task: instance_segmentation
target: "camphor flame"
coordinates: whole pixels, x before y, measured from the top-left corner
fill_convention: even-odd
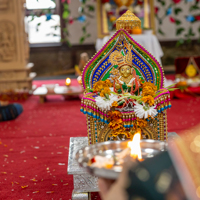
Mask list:
[[[131,157],[134,157],[132,158],[137,159],[141,161],[142,160],[142,156],[140,144],[141,135],[140,133],[136,133],[134,136],[132,141],[128,142],[128,147],[130,147],[131,151]]]
[[[66,84],[65,82],[66,86],[70,86],[71,82],[71,79],[70,78],[66,78]]]

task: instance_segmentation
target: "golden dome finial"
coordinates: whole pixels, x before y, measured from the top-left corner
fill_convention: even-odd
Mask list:
[[[141,20],[137,17],[130,11],[128,10],[127,12],[123,14],[120,18],[117,19],[116,24],[116,28],[117,30],[122,29],[122,28],[126,30],[130,30],[134,28],[141,28]]]

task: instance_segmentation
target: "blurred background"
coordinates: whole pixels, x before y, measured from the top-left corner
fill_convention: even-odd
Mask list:
[[[144,21],[144,5],[145,1],[141,0],[127,1],[120,1],[125,5],[121,10],[117,1],[111,0],[79,0],[26,0],[25,21],[27,31],[30,45],[30,62],[34,63],[33,71],[37,72],[37,76],[50,76],[66,74],[74,72],[74,66],[79,63],[81,53],[86,52],[91,56],[96,52],[95,45],[100,37],[102,38],[109,34],[113,34],[115,30],[115,21],[127,8],[134,12],[137,16]],[[163,53],[161,57],[162,63],[166,73],[174,73],[175,69],[174,62],[176,57],[199,55],[200,49],[199,45],[200,39],[200,30],[199,21],[200,19],[199,0],[173,0],[167,1],[155,0],[153,1],[147,1],[149,11],[147,10],[149,18],[150,24],[148,28],[152,28],[160,43]],[[105,25],[105,19],[108,27],[104,35],[98,30],[98,26]],[[103,13],[102,9],[106,10],[104,22],[98,18],[98,11]],[[140,31],[133,34],[143,34]]]
[[[181,89],[170,92],[172,107],[168,112],[168,132],[175,132],[179,135],[184,130],[199,124],[200,102],[200,0],[72,0],[0,0],[0,154],[2,158],[0,162],[0,199],[71,199],[74,186],[72,175],[67,175],[67,169],[70,137],[87,137],[86,119],[80,111],[83,90],[81,86],[81,71],[90,58],[112,37],[116,29],[116,20],[128,10],[134,13],[142,21],[142,28],[129,30],[132,38],[146,48],[159,62],[163,66],[166,78],[165,86],[176,84],[176,88]],[[94,194],[91,199],[99,200],[98,194]]]

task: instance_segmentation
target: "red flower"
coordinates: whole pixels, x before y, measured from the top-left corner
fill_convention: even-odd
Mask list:
[[[137,4],[139,5],[143,5],[143,0],[138,0]]]
[[[73,18],[71,17],[69,17],[69,24],[73,24],[74,22]]]
[[[174,3],[177,4],[181,2],[181,0],[173,0]]]
[[[195,15],[195,19],[198,21],[200,21],[200,15],[196,16]]]
[[[170,16],[170,21],[173,23],[175,23],[175,19],[171,17]]]
[[[110,1],[108,0],[102,0],[103,5],[104,3],[108,3]]]
[[[113,15],[115,14],[111,11],[107,12],[107,14],[108,16]]]
[[[154,7],[154,11],[156,15],[157,14],[159,9],[158,7]]]

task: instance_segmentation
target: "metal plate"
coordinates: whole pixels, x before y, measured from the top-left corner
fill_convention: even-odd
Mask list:
[[[110,169],[94,167],[89,164],[89,161],[97,155],[99,155],[103,157],[111,157],[117,153],[121,152],[122,151],[127,148],[128,144],[128,141],[108,141],[106,142],[99,143],[85,147],[84,147],[77,152],[76,155],[76,159],[80,165],[81,166],[86,169],[91,174],[95,176],[110,179],[117,179],[119,175],[122,170],[121,166],[117,164],[112,168]],[[149,140],[141,140],[140,144],[143,158],[146,159],[155,155],[163,151],[167,151],[167,143],[162,141],[153,140],[147,139]]]

